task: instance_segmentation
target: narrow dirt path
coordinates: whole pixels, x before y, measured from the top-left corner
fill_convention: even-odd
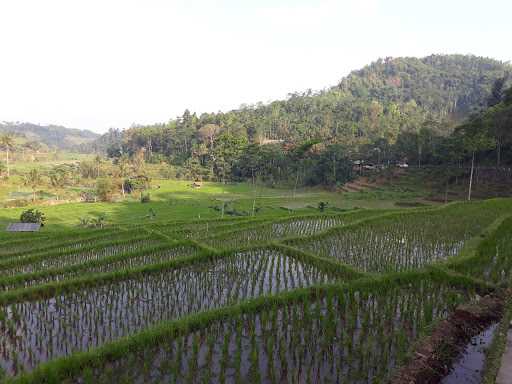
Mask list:
[[[507,343],[506,348],[501,360],[501,366],[498,372],[498,375],[496,379],[496,384],[508,384],[512,383],[512,329],[509,329],[507,336]]]

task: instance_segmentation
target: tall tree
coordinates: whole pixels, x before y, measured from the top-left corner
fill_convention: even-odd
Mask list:
[[[496,142],[496,167],[500,167],[501,165],[503,146],[512,142],[512,105],[508,105],[503,102],[494,106],[485,112],[482,117],[483,122],[487,127],[487,128],[492,134]]]
[[[121,180],[121,190],[123,198],[125,197],[125,180],[123,179],[129,175],[130,163],[129,157],[128,155],[123,153],[118,159],[117,162],[118,174]]]
[[[486,151],[495,147],[495,141],[488,132],[480,117],[479,117],[462,126],[459,131],[462,135],[463,146],[465,150],[471,157],[471,164],[467,200],[470,201],[472,196],[473,178],[477,153],[481,151]]]
[[[295,168],[295,180],[293,192],[293,196],[295,197],[296,191],[298,185],[300,173],[304,174],[305,166],[310,150],[320,141],[316,140],[309,140],[299,146],[293,150],[292,154],[292,158],[294,162]]]
[[[346,150],[341,144],[330,144],[318,156],[312,168],[310,178],[311,184],[320,184],[334,186],[350,181],[352,178],[352,163],[346,155]]]
[[[7,177],[10,177],[10,171],[9,154],[10,150],[14,147],[14,139],[12,135],[12,134],[7,133],[0,135],[0,144],[5,151],[6,153],[6,161]]]
[[[34,202],[36,199],[36,191],[37,187],[41,184],[42,180],[42,176],[38,169],[34,168],[34,169],[30,170],[28,174],[26,175],[25,176],[25,185],[30,186],[32,190],[33,200]]]
[[[233,167],[240,157],[247,144],[245,137],[238,137],[228,133],[226,133],[219,136],[215,148],[211,149],[210,151],[212,158],[214,172],[218,180],[224,182],[231,176]]]
[[[210,149],[213,149],[215,140],[220,131],[220,127],[218,125],[214,124],[206,124],[198,130],[198,135],[201,141],[207,142],[207,146],[208,145]]]
[[[487,101],[487,103],[488,107],[492,107],[498,104],[503,100],[506,80],[507,82],[508,75],[506,75],[497,79],[496,79],[492,86],[491,93]]]
[[[145,148],[140,148],[142,149],[137,150],[135,154],[132,157],[132,162],[135,173],[139,176],[140,175],[145,175]]]
[[[496,166],[500,168],[502,155],[503,146],[512,143],[512,87],[503,92],[503,96],[500,103],[493,106],[483,113],[483,120],[494,137],[496,141]]]
[[[99,178],[100,176],[101,167],[102,163],[102,157],[100,155],[96,155],[94,159],[94,161],[96,168],[96,177]]]

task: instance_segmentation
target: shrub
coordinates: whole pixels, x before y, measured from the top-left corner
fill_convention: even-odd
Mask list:
[[[152,209],[154,208],[150,208],[147,215],[144,217],[152,220],[156,218],[156,212]]]
[[[168,166],[161,168],[160,167],[159,173],[162,178],[167,179],[175,179],[177,175],[176,169],[173,166],[169,165]]]
[[[90,226],[96,228],[103,228],[105,224],[106,219],[106,215],[104,214],[100,214],[99,216],[90,220]]]
[[[92,202],[96,202],[97,201],[97,197],[95,193],[93,192],[87,191],[83,191],[79,193],[82,201],[90,203]]]
[[[324,202],[322,201],[318,203],[318,209],[322,212],[324,211],[328,204],[328,202]]]
[[[78,226],[80,227],[87,228],[103,228],[105,225],[106,218],[106,214],[103,213],[96,217],[80,217]]]
[[[132,183],[131,179],[125,179],[123,182],[123,186],[125,193],[131,194],[132,192],[135,188],[133,182]]]
[[[89,226],[90,218],[86,217],[80,217],[78,226],[80,227],[84,227],[85,228]]]
[[[107,178],[102,178],[97,180],[96,185],[96,193],[100,201],[109,201],[111,200],[113,187],[111,180]]]
[[[142,194],[140,198],[141,203],[149,203],[151,201],[150,196],[150,194],[148,193],[144,194]]]
[[[44,226],[44,222],[46,219],[44,213],[40,212],[39,210],[29,209],[30,210],[23,211],[20,217],[20,221],[23,223],[39,223],[43,226]]]

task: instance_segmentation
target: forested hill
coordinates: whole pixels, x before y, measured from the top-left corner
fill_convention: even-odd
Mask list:
[[[352,164],[357,159],[380,165],[405,161],[418,165],[461,164],[477,152],[480,160],[499,165],[512,162],[512,140],[506,129],[508,123],[496,121],[508,121],[509,73],[512,69],[509,64],[481,57],[458,55],[434,55],[424,58],[391,58],[381,59],[347,76],[335,86],[316,92],[293,93],[286,99],[265,104],[247,105],[231,111],[197,115],[186,110],[183,115],[164,123],[130,128],[124,131],[111,130],[95,142],[96,149],[105,150],[110,157],[130,157],[153,162],[167,161],[181,176],[211,180],[239,180],[260,178],[271,183],[285,183],[297,185],[336,184],[344,183],[352,177]]]
[[[312,139],[342,143],[355,147],[383,139],[390,143],[395,142],[400,132],[417,132],[423,125],[428,124],[445,133],[465,117],[484,108],[495,80],[512,71],[511,65],[496,60],[469,55],[434,55],[423,58],[392,58],[380,59],[362,69],[353,72],[340,81],[338,85],[316,92],[310,91],[290,94],[286,100],[275,101],[268,104],[243,105],[238,109],[223,113],[204,114],[197,116],[187,110],[183,115],[166,123],[128,129],[122,136],[119,132],[109,132],[96,142],[96,149],[103,150],[122,139],[129,150],[151,146],[150,150],[172,157],[188,157],[193,147],[201,143],[201,129],[210,123],[217,127],[208,126],[217,134],[224,131],[245,139],[249,142],[260,142],[264,140],[282,140],[297,143]]]
[[[510,71],[511,67],[499,61],[480,57],[463,55],[432,55],[421,59],[409,57],[405,58],[391,58],[381,59],[359,70],[353,72],[341,81],[339,85],[330,90],[335,93],[338,89],[343,93],[339,96],[349,96],[360,100],[375,101],[387,105],[394,103],[401,105],[413,103],[437,117],[463,117],[481,107],[486,107],[486,100],[495,79],[503,76],[505,72]]]
[[[12,133],[25,138],[29,142],[36,142],[40,144],[44,144],[49,147],[53,148],[69,150],[76,150],[84,147],[85,144],[90,144],[101,136],[91,131],[85,130],[73,129],[55,125],[42,126],[30,123],[20,123],[0,122],[0,133]]]

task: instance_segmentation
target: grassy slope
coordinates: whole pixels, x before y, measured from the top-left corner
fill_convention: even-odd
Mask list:
[[[190,181],[154,180],[150,203],[142,204],[135,198],[129,197],[125,201],[114,203],[74,203],[51,206],[40,206],[35,208],[42,210],[46,214],[48,223],[46,230],[50,230],[75,226],[78,222],[79,217],[98,215],[105,212],[108,223],[138,223],[151,222],[147,216],[150,208],[156,211],[156,220],[182,220],[202,218],[213,218],[220,217],[220,212],[213,210],[210,206],[220,206],[223,201],[232,201],[235,208],[241,211],[252,212],[253,201],[256,196],[256,207],[262,208],[256,215],[278,217],[299,213],[309,213],[318,212],[316,207],[320,201],[329,201],[329,207],[348,209],[356,207],[387,209],[394,208],[395,200],[400,199],[400,195],[391,195],[385,200],[353,196],[349,198],[342,194],[330,192],[319,189],[311,189],[299,190],[294,194],[291,189],[279,189],[260,187],[254,189],[252,185],[244,183],[231,184],[211,183],[204,183],[203,187],[199,189],[190,188]],[[21,212],[28,208],[5,208],[0,210],[0,227],[17,220]]]
[[[23,179],[23,175],[35,168],[44,173],[55,166],[68,163],[74,163],[78,161],[91,160],[94,155],[86,154],[82,154],[67,152],[58,152],[58,156],[55,160],[50,153],[43,158],[33,161],[28,160],[29,156],[27,155],[27,160],[13,160],[11,156],[10,168],[11,176],[9,179],[0,179],[0,204],[9,199],[12,192],[24,192],[30,195],[33,192],[29,186],[24,185]],[[69,192],[69,188],[61,189],[57,189],[53,188],[48,185],[43,185],[37,188],[46,192],[55,193],[62,196]],[[5,162],[5,152],[0,150],[0,161]],[[19,153],[15,156],[21,156]]]

